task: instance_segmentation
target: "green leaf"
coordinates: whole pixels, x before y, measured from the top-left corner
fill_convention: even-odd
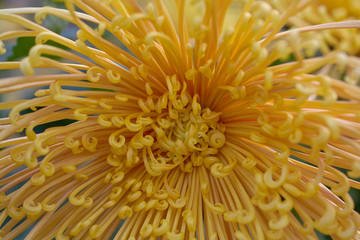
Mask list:
[[[18,37],[16,44],[13,48],[13,52],[11,56],[9,56],[7,60],[10,61],[14,61],[24,57],[27,56],[30,50],[35,44],[35,37],[20,37],[19,39]]]
[[[22,37],[17,39],[17,43],[16,44],[13,48],[13,52],[12,56],[8,57],[7,61],[14,61],[18,60],[27,56],[30,50],[35,44],[35,37]],[[68,48],[56,42],[50,40],[43,44],[48,45],[49,45],[62,49],[66,50]],[[56,56],[44,54],[42,56],[56,60],[60,59],[61,58]]]
[[[28,55],[29,51],[35,44],[35,37],[21,37],[17,39],[16,44],[13,48],[13,52],[11,56],[9,56],[7,60],[9,61],[13,61],[18,60]],[[48,15],[45,20],[43,24],[46,28],[54,32],[59,34],[67,27],[68,23],[64,20],[54,16],[50,15]],[[64,3],[59,1],[53,0],[45,0],[43,5],[59,8],[65,8]],[[50,41],[45,44],[47,44],[61,48],[64,49],[66,48],[62,46],[61,45]],[[55,57],[50,57],[53,58]]]

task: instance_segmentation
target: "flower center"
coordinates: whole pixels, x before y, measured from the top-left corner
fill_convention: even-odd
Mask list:
[[[192,96],[187,90],[186,83],[182,85],[179,83],[175,76],[167,78],[167,86],[168,90],[161,96],[154,96],[151,88],[147,83],[145,86],[147,95],[146,99],[138,98],[138,104],[142,111],[128,116],[124,119],[118,116],[119,128],[124,124],[126,128],[121,128],[110,135],[109,142],[112,148],[112,153],[108,159],[109,165],[120,166],[122,161],[129,167],[133,167],[142,160],[149,174],[156,176],[161,175],[163,171],[167,171],[177,167],[186,172],[191,172],[194,167],[204,164],[208,169],[214,164],[219,162],[217,155],[220,149],[225,143],[225,127],[219,121],[219,117],[221,113],[214,112],[207,108],[202,108],[198,101],[198,93]],[[127,98],[123,95],[117,98]]]

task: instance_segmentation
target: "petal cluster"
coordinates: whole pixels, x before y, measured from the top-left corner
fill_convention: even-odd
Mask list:
[[[291,19],[289,19],[288,25],[291,27],[301,27],[334,22],[357,20],[360,19],[360,2],[356,0],[336,0],[332,1],[320,0],[315,2],[299,13]],[[359,56],[360,50],[360,38],[359,29],[355,28],[336,30],[330,29],[325,31],[319,32],[315,37],[313,33],[303,36],[309,39],[314,38],[318,39],[322,51],[327,52],[331,51],[331,49],[337,49],[346,52],[350,54]],[[288,0],[281,0],[280,4],[276,4],[280,11],[286,11],[287,7],[293,2]],[[269,2],[274,2],[273,0],[269,0]]]
[[[359,188],[360,166],[360,90],[358,86],[360,59],[337,50],[322,49],[324,42],[304,37],[304,34],[329,30],[338,32],[345,28],[360,28],[360,21],[334,22],[315,26],[311,23],[303,27],[286,31],[284,27],[291,18],[313,4],[311,0],[294,1],[281,11],[280,2],[272,5],[267,1],[207,1],[64,0],[64,8],[43,7],[0,10],[0,19],[18,24],[23,29],[0,33],[0,54],[8,50],[3,43],[22,37],[35,38],[35,43],[26,57],[18,61],[0,61],[0,71],[12,71],[13,76],[0,78],[1,114],[8,113],[0,122],[0,239],[13,239],[20,236],[26,239],[297,239],[317,239],[317,231],[336,239],[355,239],[360,236],[360,216],[354,209],[354,202],[349,193],[350,188]],[[70,22],[69,28],[76,29],[76,36],[67,38],[44,27],[47,14]],[[24,91],[33,91],[32,97],[25,96]],[[5,100],[9,96],[18,96],[17,100]],[[238,11],[234,17],[234,5]],[[27,230],[26,236],[20,235]]]

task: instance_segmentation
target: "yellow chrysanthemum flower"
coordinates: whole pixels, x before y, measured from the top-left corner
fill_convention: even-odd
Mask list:
[[[305,51],[313,51],[316,40],[300,41],[302,33],[327,29],[360,27],[360,21],[333,23],[281,32],[288,19],[307,7],[313,0],[294,1],[281,15],[266,2],[249,0],[242,4],[236,21],[225,23],[232,1],[202,0],[203,11],[193,11],[193,16],[186,15],[196,2],[156,0],[149,2],[130,0],[65,0],[65,9],[48,7],[0,10],[0,19],[19,24],[25,29],[0,33],[0,41],[24,37],[35,37],[35,43],[27,57],[18,62],[0,62],[0,70],[20,69],[25,75],[0,79],[0,93],[4,95],[26,89],[37,89],[33,98],[2,102],[0,109],[10,111],[8,117],[0,119],[0,239],[13,239],[27,229],[26,239],[221,239],[317,239],[316,230],[337,239],[355,239],[359,237],[360,217],[348,192],[351,187],[359,189],[360,165],[360,89],[356,85],[359,75],[360,59],[333,51],[309,59]],[[78,29],[75,39],[66,38],[40,25],[48,14],[65,20]],[[334,66],[345,76],[343,81],[329,74],[328,68]],[[63,119],[73,122],[65,126],[58,125]],[[285,62],[291,54],[296,60]],[[1,52],[6,50],[1,41]],[[34,14],[35,21],[28,20]]]
[[[302,27],[317,24],[360,19],[360,0],[315,0],[311,5],[297,15],[289,19],[289,26],[294,27]],[[323,31],[317,36],[322,44],[322,50],[328,52],[328,47],[344,51],[350,54],[359,56],[360,52],[360,30],[355,28],[351,29],[331,30]],[[280,11],[287,11],[287,7],[294,1],[291,0],[269,0],[267,1],[272,2],[279,7]],[[314,38],[313,33],[307,38]],[[277,3],[281,2],[281,4]]]

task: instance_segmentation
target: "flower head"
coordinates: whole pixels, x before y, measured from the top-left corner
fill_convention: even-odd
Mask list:
[[[323,0],[319,0],[310,5],[306,9],[290,19],[288,25],[292,27],[302,27],[316,24],[320,24],[334,22],[354,20],[360,18],[360,2],[356,0],[337,0],[331,1]],[[355,28],[348,29],[334,30],[333,29],[319,32],[316,37],[317,37],[322,45],[322,50],[328,52],[330,47],[347,52],[349,54],[359,56],[360,50],[360,34],[359,29]],[[292,1],[286,0],[282,0],[280,4],[278,4],[280,11],[286,11],[287,6],[289,6]],[[309,34],[308,38],[314,38],[314,34]]]
[[[149,1],[143,6],[143,1],[79,0],[65,0],[65,9],[47,7],[0,10],[0,18],[20,25],[25,29],[1,33],[0,40],[29,36],[35,38],[35,44],[25,58],[18,62],[0,62],[0,69],[19,69],[26,75],[0,79],[0,93],[8,93],[40,87],[31,98],[0,103],[0,109],[10,109],[9,116],[1,119],[0,151],[0,238],[12,239],[28,228],[27,239],[140,239],[301,239],[316,238],[316,230],[340,240],[359,237],[360,217],[354,210],[354,203],[348,192],[351,187],[360,188],[360,184],[355,179],[360,177],[360,90],[357,86],[359,59],[334,51],[310,59],[305,53],[314,49],[314,40],[299,40],[303,32],[346,27],[360,27],[360,21],[313,26],[281,32],[288,19],[307,7],[312,1],[295,1],[281,14],[266,2],[249,0],[242,3],[236,21],[226,20],[232,1],[200,1],[203,11],[191,11],[195,1]],[[41,22],[50,14],[67,21],[78,29],[75,39],[66,38],[42,26]],[[335,65],[347,81],[336,79],[327,69]],[[34,14],[35,22],[22,15]],[[40,70],[52,68],[51,74]]]

